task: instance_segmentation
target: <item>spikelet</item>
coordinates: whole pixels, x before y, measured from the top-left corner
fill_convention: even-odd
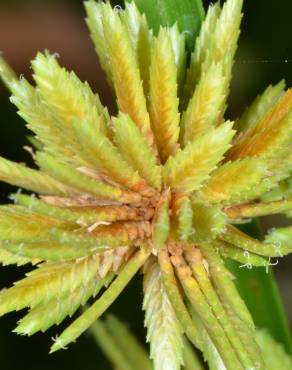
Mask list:
[[[95,322],[118,296],[144,263],[149,256],[148,249],[144,247],[131,258],[123,267],[117,277],[110,286],[96,302],[91,306],[62,333],[57,339],[51,348],[51,354],[60,348],[64,348],[67,344],[72,342]]]
[[[98,3],[93,0],[89,0],[84,2],[85,9],[87,14],[86,20],[95,49],[97,54],[99,58],[99,62],[102,68],[105,72],[108,80],[111,85],[113,85],[113,77],[111,68],[109,62],[109,52],[108,52],[104,34],[102,16],[102,8]]]
[[[150,343],[150,355],[154,362],[155,369],[170,369],[175,370],[179,369],[183,361],[182,350],[183,346],[181,329],[169,300],[163,286],[158,265],[152,260],[145,266],[144,275],[144,297],[143,308],[145,311],[145,325],[147,328],[147,339]]]
[[[146,180],[148,184],[160,191],[161,185],[161,167],[156,164],[156,159],[148,143],[143,136],[140,131],[130,117],[124,114],[120,114],[118,118],[113,119],[113,123],[114,137],[117,145],[122,155],[131,166],[131,167],[137,171],[142,178]]]
[[[165,162],[169,156],[174,154],[178,148],[179,126],[178,97],[177,99],[177,70],[175,58],[169,33],[166,29],[161,28],[158,36],[154,41],[151,55],[150,78],[150,112],[151,124],[162,162]]]
[[[134,190],[143,191],[147,185],[134,169],[123,159],[119,151],[103,133],[102,133],[98,124],[92,124],[90,125],[82,121],[75,121],[73,124],[74,129],[83,149],[89,160],[93,164],[107,176],[117,182]]]
[[[199,191],[199,197],[207,202],[216,203],[223,202],[226,204],[231,204],[235,202],[240,202],[249,200],[250,192],[253,193],[254,187],[267,176],[267,166],[264,161],[257,158],[245,158],[243,159],[226,163],[213,172],[210,178],[205,185],[202,190]]]
[[[141,130],[151,146],[153,143],[153,136],[150,127],[149,115],[147,111],[145,98],[141,79],[136,58],[131,46],[131,42],[120,18],[118,12],[112,9],[109,4],[101,4],[103,28],[110,62],[119,109],[123,112],[128,114]]]
[[[266,89],[262,94],[257,96],[250,106],[246,109],[240,118],[236,121],[235,126],[238,131],[246,131],[252,127],[265,116],[266,112],[272,108],[277,102],[283,94],[285,87],[285,81],[281,81],[275,86],[270,85]]]
[[[103,286],[108,285],[115,274],[110,273],[108,277],[104,279],[94,277],[87,282],[86,285],[81,285],[65,296],[60,299],[53,298],[44,304],[40,304],[30,310],[29,313],[18,322],[18,326],[14,330],[14,332],[24,335],[31,335],[39,331],[43,332],[55,324],[59,324],[64,320],[66,316],[72,316],[81,305],[84,305],[91,296],[95,297],[99,292]]]
[[[153,32],[148,27],[147,20],[145,14],[141,14],[137,8],[135,2],[126,2],[125,7],[125,11],[120,13],[120,17],[127,31],[130,40],[132,44],[132,47],[135,53],[144,90],[145,97],[147,96],[149,91],[149,73],[151,42],[152,44]]]
[[[62,195],[66,195],[70,193],[70,189],[64,185],[55,180],[48,175],[39,171],[34,170],[26,167],[26,166],[8,160],[0,156],[0,180],[8,183],[12,185],[18,186],[28,190],[37,192],[41,194]]]
[[[212,37],[215,30],[216,23],[221,11],[219,2],[214,3],[216,4],[210,6],[207,13],[204,21],[202,24],[200,32],[196,42],[194,51],[191,56],[190,67],[187,71],[187,77],[185,85],[184,98],[185,105],[193,94],[196,83],[200,76],[203,62],[205,61],[208,50],[211,44]]]
[[[230,142],[234,133],[232,130],[232,122],[227,122],[217,128],[210,129],[210,131],[198,139],[188,143],[186,147],[182,150],[179,150],[174,157],[170,157],[163,168],[163,173],[164,181],[176,191],[189,192],[196,190],[201,186],[202,182],[208,178],[210,172],[215,169],[217,164],[221,161],[223,155],[230,145]]]
[[[15,283],[14,286],[2,292],[1,293],[0,313],[2,314],[15,310],[19,310],[26,307],[34,307],[39,304],[48,302],[50,299],[59,297],[60,298],[81,285],[86,285],[89,280],[95,275],[98,268],[99,259],[98,255],[90,257],[84,258],[78,261],[69,261],[52,264],[53,263],[46,263],[42,265],[37,269],[29,273],[26,278]]]
[[[183,142],[187,143],[207,132],[211,128],[217,125],[222,116],[222,106],[226,98],[226,78],[223,73],[222,67],[222,63],[215,64],[212,64],[206,73],[202,73],[195,90],[192,98],[190,101],[186,111],[184,114],[182,123],[184,130],[184,137]]]

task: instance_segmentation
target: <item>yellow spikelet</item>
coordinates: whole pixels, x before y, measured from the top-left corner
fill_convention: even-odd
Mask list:
[[[178,147],[179,125],[178,99],[177,96],[177,71],[174,52],[173,51],[169,33],[167,29],[161,28],[158,37],[154,42],[151,58],[150,77],[150,110],[151,124],[162,162],[165,162],[169,156],[174,154]]]
[[[211,203],[224,202],[228,204],[235,202],[245,201],[248,200],[250,190],[251,190],[268,174],[267,167],[263,161],[257,158],[247,158],[233,162],[229,162],[221,166],[213,172],[210,178],[205,185],[199,192],[199,197]]]
[[[200,33],[196,41],[195,47],[194,51],[191,56],[191,63],[189,68],[187,71],[187,76],[186,83],[184,89],[184,99],[185,105],[193,94],[196,83],[200,76],[203,62],[206,60],[206,56],[211,45],[211,41],[215,30],[217,19],[219,18],[221,10],[219,1],[213,5],[209,7],[206,17],[201,27]]]
[[[235,122],[235,126],[238,132],[242,132],[247,130],[251,128],[260,121],[266,116],[267,112],[271,110],[279,100],[284,93],[285,83],[282,79],[277,85],[273,86],[274,85],[269,85],[262,94],[257,96],[250,106],[246,109],[240,118]]]
[[[156,159],[151,148],[139,129],[131,119],[130,117],[122,113],[121,113],[119,117],[113,119],[113,128],[115,140],[121,154],[132,167],[133,169],[137,170],[141,177],[145,179],[148,183],[150,185],[154,187],[159,191],[161,187],[161,167],[156,164]]]
[[[152,40],[153,36],[153,32],[148,27],[147,20],[145,14],[141,15],[135,3],[136,2],[126,2],[125,7],[125,11],[120,13],[120,17],[128,33],[129,38],[131,41],[133,50],[134,50],[138,64],[141,78],[143,82],[143,86],[145,95],[146,97],[148,95],[149,87],[149,76],[150,54]]]
[[[136,57],[131,47],[131,42],[117,11],[113,10],[109,4],[98,3],[98,6],[102,7],[104,33],[109,55],[109,61],[113,75],[114,84],[117,97],[118,106],[121,111],[128,114],[141,130],[147,139],[150,145],[153,145],[153,135],[151,131],[149,115],[147,111],[145,98],[141,78],[138,67]]]
[[[222,112],[221,108],[226,98],[226,86],[227,80],[223,73],[222,63],[218,63],[210,66],[206,73],[202,73],[197,85],[193,96],[189,103],[186,111],[183,116],[182,124],[184,129],[184,138],[183,142],[186,143],[193,140],[208,131],[209,128],[219,123],[218,121],[222,116]]]
[[[196,140],[189,142],[183,150],[179,150],[174,157],[170,157],[163,168],[163,173],[164,181],[174,189],[177,191],[190,192],[198,189],[208,177],[211,171],[215,169],[217,164],[222,160],[222,157],[225,152],[230,146],[230,142],[234,134],[232,127],[232,122],[227,122],[216,128],[210,129],[209,132]]]
[[[86,21],[88,28],[89,28],[91,37],[95,47],[96,52],[99,58],[99,62],[102,68],[105,72],[108,80],[111,85],[113,85],[113,80],[112,71],[109,62],[109,55],[106,44],[103,27],[102,16],[102,9],[99,3],[93,0],[89,0],[84,2],[85,7],[87,16]]]
[[[15,283],[14,286],[4,291],[0,295],[0,311],[1,315],[14,310],[19,310],[26,307],[34,307],[39,304],[47,302],[53,298],[61,297],[74,290],[82,284],[86,285],[96,273],[99,263],[99,256],[95,255],[81,259],[77,261],[70,261],[55,263],[46,263],[42,265],[37,269],[27,274],[27,277]]]

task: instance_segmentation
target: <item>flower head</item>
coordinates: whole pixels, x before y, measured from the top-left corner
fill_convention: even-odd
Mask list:
[[[185,51],[185,37],[176,26],[161,28],[156,37],[132,2],[123,11],[112,9],[109,3],[86,2],[87,20],[100,62],[116,95],[118,112],[111,116],[96,94],[72,72],[68,72],[59,65],[54,55],[38,53],[32,64],[35,87],[22,77],[19,81],[4,60],[0,60],[0,71],[2,78],[12,93],[12,100],[34,135],[36,170],[0,157],[0,179],[38,194],[14,194],[12,198],[16,204],[0,206],[0,259],[3,264],[19,264],[32,263],[38,267],[0,295],[0,314],[29,307],[29,311],[20,321],[15,332],[28,335],[45,330],[72,314],[91,297],[97,297],[96,301],[55,340],[51,351],[61,349],[74,340],[101,316],[141,268],[144,275],[144,310],[155,370],[179,369],[183,362],[182,352],[184,335],[203,352],[209,363],[220,360],[227,369],[264,369],[263,359],[254,339],[254,323],[224,264],[224,257],[242,262],[242,267],[269,266],[271,257],[280,257],[292,251],[292,228],[277,229],[263,243],[242,233],[233,225],[253,217],[292,210],[292,200],[286,199],[291,189],[291,171],[292,92],[284,90],[284,83],[268,87],[235,123],[224,119],[241,17],[242,0],[227,0],[221,10],[219,3],[210,7],[200,33],[188,69]]]

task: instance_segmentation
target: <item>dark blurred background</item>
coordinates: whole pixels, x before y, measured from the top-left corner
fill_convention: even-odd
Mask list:
[[[34,0],[0,0],[0,49],[18,74],[22,74],[29,78],[30,72],[30,61],[35,55],[37,51],[47,49],[60,55],[60,62],[69,69],[74,69],[81,79],[89,81],[93,89],[99,92],[104,103],[111,104],[112,96],[107,87],[96,57],[85,25],[83,3],[79,0]],[[244,11],[245,15],[242,26],[242,33],[234,69],[234,76],[229,111],[231,118],[237,117],[248,103],[270,83],[276,83],[285,77],[288,86],[292,84],[292,63],[291,24],[292,4],[291,0],[274,1],[270,0],[245,0]],[[88,334],[84,335],[67,350],[48,356],[48,351],[52,337],[61,332],[64,325],[54,328],[45,334],[38,334],[30,338],[17,336],[11,332],[19,316],[18,314],[11,314],[0,319],[0,347],[1,369],[10,370],[22,369],[39,370],[82,370],[107,370],[111,368]],[[27,144],[24,123],[16,114],[15,108],[8,100],[9,95],[1,84],[0,89],[0,155],[13,160],[31,163],[30,155],[22,149]],[[142,307],[141,279],[137,277],[110,310],[128,323],[140,338],[144,337]],[[292,260],[288,258],[276,267],[276,273],[286,310],[291,324],[292,320],[292,292],[288,282],[292,280]],[[0,288],[8,286],[15,280],[21,278],[27,269],[7,267],[0,269]],[[8,194],[16,189],[0,183],[0,203],[6,202]],[[288,222],[282,218],[264,219],[262,228],[266,229],[273,225]]]

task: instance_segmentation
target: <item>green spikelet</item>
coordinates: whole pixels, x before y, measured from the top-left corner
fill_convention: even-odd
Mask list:
[[[87,15],[86,22],[90,31],[90,34],[95,47],[96,52],[99,58],[99,62],[102,68],[105,72],[108,80],[111,85],[113,85],[113,80],[112,71],[110,66],[108,62],[109,58],[109,54],[108,52],[104,34],[102,18],[102,9],[99,3],[93,0],[85,1],[84,4],[86,11]]]
[[[226,91],[226,78],[223,73],[222,63],[212,64],[205,74],[204,72],[200,77],[192,98],[189,103],[186,111],[183,117],[184,137],[183,143],[191,141],[205,133],[211,128],[220,123],[219,121],[222,117],[222,113],[221,109],[226,97],[225,95]]]
[[[132,44],[132,47],[136,55],[137,63],[138,61],[139,70],[144,89],[145,96],[148,95],[149,87],[149,75],[150,55],[151,45],[153,36],[153,32],[148,27],[147,20],[145,14],[141,15],[135,3],[136,2],[126,2],[125,7],[125,11],[120,14],[121,19],[124,25],[127,30],[129,38]]]
[[[173,309],[162,284],[161,275],[157,264],[152,260],[146,265],[144,273],[144,298],[143,307],[145,311],[145,325],[148,331],[147,338],[151,345],[150,350],[150,355],[154,362],[154,370],[171,368],[172,369],[179,370],[183,361],[182,348],[183,350],[182,334],[180,325],[174,313]]]
[[[30,312],[18,322],[18,326],[14,330],[14,332],[24,335],[31,335],[39,331],[45,332],[47,330],[54,324],[58,325],[68,316],[72,316],[80,306],[85,304],[90,297],[94,297],[98,294],[102,287],[108,285],[114,277],[114,273],[109,273],[107,277],[103,279],[95,277],[88,281],[86,285],[81,285],[65,296],[60,299],[52,299],[44,304],[40,304],[29,311]]]
[[[47,173],[51,174],[52,177],[57,178],[61,182],[66,184],[82,192],[87,193],[94,195],[98,197],[113,199],[118,199],[122,194],[121,190],[105,183],[94,180],[78,171],[69,165],[57,160],[53,157],[43,152],[38,152],[36,156],[38,165]]]
[[[4,242],[12,241],[23,242],[32,240],[36,241],[41,240],[45,240],[49,238],[49,232],[52,228],[57,227],[69,230],[72,229],[72,225],[63,222],[50,217],[42,216],[34,214],[30,211],[20,206],[13,206],[0,206],[0,240]]]
[[[217,163],[221,161],[224,153],[230,146],[230,142],[234,134],[231,122],[227,122],[217,128],[210,131],[198,139],[188,143],[183,150],[179,150],[174,157],[170,157],[163,168],[164,181],[174,189],[177,191],[186,192],[190,192],[196,190],[201,186],[202,182],[208,178],[210,172],[216,168]],[[194,168],[193,163],[197,163]]]
[[[124,160],[118,150],[104,134],[102,133],[98,124],[92,124],[90,125],[82,121],[75,121],[73,124],[76,134],[86,154],[90,161],[96,168],[100,170],[107,176],[131,189],[141,191],[145,190],[147,193],[147,185],[134,169]]]
[[[240,202],[248,200],[250,196],[254,191],[254,187],[268,175],[267,166],[263,160],[256,158],[244,158],[244,159],[226,163],[221,166],[211,174],[211,176],[204,187],[199,192],[199,197],[208,202],[215,203],[223,202],[226,204],[231,204],[236,202]]]
[[[89,280],[95,275],[99,264],[99,257],[97,256],[88,257],[77,261],[72,261],[56,263],[46,263],[42,265],[37,269],[27,274],[27,277],[19,281],[12,287],[2,292],[1,292],[0,315],[1,315],[14,310],[20,310],[26,307],[34,307],[41,303],[45,303],[54,298],[61,298],[68,292],[72,291],[81,285],[86,285]]]
[[[283,94],[285,87],[285,81],[280,81],[277,85],[273,86],[271,85],[266,88],[262,95],[258,95],[251,105],[244,112],[238,121],[236,121],[235,125],[238,131],[245,131],[253,127],[259,121],[265,116],[266,112],[272,108],[279,100]]]
[[[26,166],[10,161],[4,158],[0,157],[0,180],[8,183],[12,185],[18,186],[28,190],[37,192],[41,194],[61,195],[65,195],[69,194],[69,188],[52,178],[48,175],[39,171],[34,170],[26,167]]]
[[[116,143],[122,155],[131,166],[134,169],[152,186],[159,190],[161,187],[161,167],[156,164],[156,159],[149,145],[141,133],[141,132],[130,118],[130,117],[122,113],[117,119],[113,119],[114,135]]]
[[[170,35],[167,29],[161,28],[157,39],[154,39],[151,57],[150,76],[150,110],[151,124],[162,161],[165,162],[169,156],[175,153],[178,147],[179,127],[179,119],[177,91],[177,70],[174,51],[173,50]]]
[[[18,266],[22,266],[29,263],[34,264],[40,262],[39,260],[33,258],[29,258],[18,255],[15,254],[8,251],[8,250],[1,246],[0,249],[0,263],[4,266],[10,265],[14,264]]]
[[[98,3],[102,10],[102,16],[103,28],[109,57],[109,61],[113,75],[114,85],[117,97],[118,106],[121,111],[128,114],[141,130],[151,146],[153,143],[153,136],[150,127],[150,122],[149,115],[146,108],[146,101],[144,95],[141,77],[139,72],[137,59],[131,47],[131,41],[118,13],[111,8],[109,4]]]
[[[91,306],[62,333],[61,336],[56,339],[55,342],[51,348],[51,353],[63,348],[68,344],[72,342],[95,322],[117,297],[136,273],[144,263],[150,254],[146,249],[142,249],[140,252],[136,253],[134,257],[125,265],[117,277],[110,286],[96,302]]]

